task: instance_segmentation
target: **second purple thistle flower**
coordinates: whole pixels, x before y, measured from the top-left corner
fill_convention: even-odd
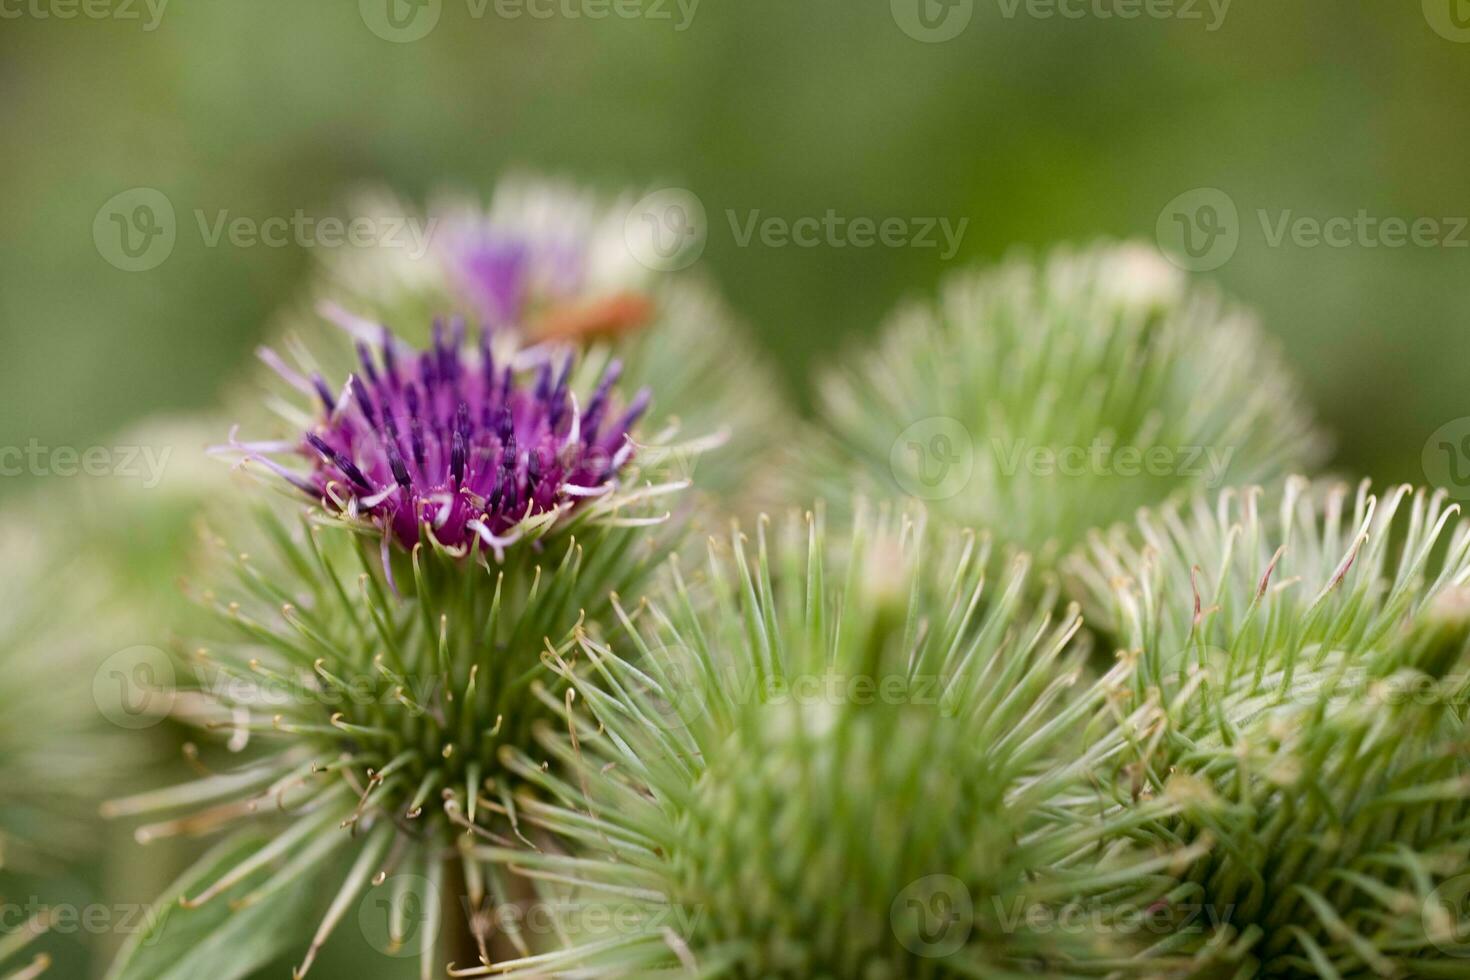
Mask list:
[[[360,369],[337,391],[317,372],[305,378],[267,349],[260,356],[288,381],[320,404],[322,420],[298,442],[234,444],[296,486],[341,514],[369,520],[411,549],[425,528],[445,548],[467,551],[479,545],[499,556],[520,537],[516,526],[528,518],[573,510],[582,500],[610,493],[636,449],[630,433],[649,405],[650,393],[643,389],[625,406],[618,406],[614,390],[621,368],[614,360],[584,403],[570,390],[573,356],[556,363],[543,355],[531,366],[497,362],[487,335],[468,346],[462,319],[446,329],[436,322],[430,348],[416,351],[384,328],[373,340],[357,340]],[[269,457],[282,452],[305,456],[313,465],[308,473],[292,470]]]

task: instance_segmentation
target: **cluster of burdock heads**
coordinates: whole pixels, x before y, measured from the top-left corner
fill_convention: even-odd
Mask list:
[[[1278,353],[1250,318],[1143,246],[1106,244],[952,277],[938,301],[903,308],[875,343],[817,378],[811,420],[792,421],[763,365],[704,283],[638,265],[625,241],[627,204],[525,182],[504,186],[488,209],[450,206],[427,256],[355,252],[325,266],[314,308],[265,360],[276,422],[246,403],[215,452],[277,490],[235,498],[210,537],[221,574],[192,588],[219,625],[178,650],[176,714],[201,729],[190,780],[108,803],[143,842],[180,834],[218,841],[159,901],[155,925],[123,947],[112,977],[243,976],[297,945],[300,978],[337,931],[351,928],[428,976],[776,978],[1470,976],[1470,528],[1441,492],[1315,480],[1324,442]]]

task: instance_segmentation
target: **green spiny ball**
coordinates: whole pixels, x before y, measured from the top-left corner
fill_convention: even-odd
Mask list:
[[[825,729],[789,706],[771,706],[755,712],[750,724],[712,759],[698,785],[672,858],[684,903],[704,910],[700,940],[708,944],[735,943],[749,947],[745,970],[752,975],[901,977],[916,975],[924,965],[918,936],[898,936],[891,921],[896,897],[917,880],[949,870],[975,867],[986,852],[999,856],[1010,843],[1001,798],[1005,786],[956,779],[953,771],[934,762],[963,754],[957,726],[920,713],[882,709],[850,721],[832,718]],[[891,841],[895,850],[871,847],[873,841]]]
[[[1456,520],[1442,498],[1399,488],[1383,499],[1341,488],[1315,495],[1302,480],[1268,496],[1254,489],[1141,517],[1137,535],[1121,530],[1094,540],[1090,557],[1071,566],[1128,645],[1123,655],[1136,666],[1130,692],[1138,709],[1117,799],[1121,807],[1166,791],[1191,801],[1181,815],[1154,826],[1160,837],[1208,843],[1210,849],[1180,876],[1181,893],[1208,906],[1223,926],[1173,937],[1197,976],[1249,967],[1271,976],[1470,976],[1470,923],[1461,900],[1470,890],[1470,765],[1465,758],[1470,628],[1470,525]]]
[[[1138,876],[1149,859],[1103,841],[1106,832],[1087,810],[1087,771],[1117,745],[1087,743],[1083,727],[1102,708],[1106,684],[1074,692],[1082,651],[1069,647],[1079,622],[1028,609],[1027,561],[994,561],[987,542],[969,533],[940,531],[921,520],[860,512],[849,534],[827,537],[819,519],[712,545],[709,572],[694,581],[677,574],[652,604],[623,616],[626,634],[568,649],[560,670],[593,717],[567,710],[566,733],[544,732],[543,747],[561,765],[547,769],[532,755],[511,764],[558,802],[520,801],[526,819],[556,832],[565,852],[492,849],[483,852],[545,882],[577,882],[562,901],[638,906],[627,929],[579,934],[536,957],[497,965],[512,975],[611,977],[678,967],[729,978],[880,978],[1087,974],[1128,948],[1129,940],[1104,930],[1036,928],[1034,915],[1108,891],[1112,875]]]
[[[1038,262],[1016,259],[993,269],[959,274],[946,281],[936,302],[906,305],[885,326],[876,347],[825,375],[817,394],[817,427],[784,468],[786,481],[839,507],[854,494],[916,498],[957,524],[991,528],[1001,539],[1024,546],[1044,562],[1080,542],[1088,530],[1131,518],[1134,511],[1186,490],[1271,478],[1316,463],[1323,444],[1295,380],[1251,316],[1186,281],[1184,274],[1150,248],[1137,244],[1106,244],[1082,251],[1058,250]]]

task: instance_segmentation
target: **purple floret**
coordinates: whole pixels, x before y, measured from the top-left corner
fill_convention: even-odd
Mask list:
[[[294,449],[313,464],[310,473],[289,473],[274,463],[271,467],[336,510],[375,522],[406,548],[418,542],[424,524],[441,544],[456,549],[479,545],[498,554],[515,538],[511,531],[521,520],[559,508],[573,510],[581,500],[607,493],[634,452],[630,432],[649,405],[649,392],[641,391],[619,415],[608,410],[621,365],[612,361],[585,404],[570,391],[571,358],[557,365],[544,362],[528,377],[495,362],[486,337],[477,345],[466,345],[463,322],[456,321],[448,333],[436,322],[430,349],[414,352],[384,329],[377,343],[358,343],[362,374],[350,376],[337,397],[319,376],[301,386],[322,403],[322,418]],[[304,379],[286,371],[293,384]]]

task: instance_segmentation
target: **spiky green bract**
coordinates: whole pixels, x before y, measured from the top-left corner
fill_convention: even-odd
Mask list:
[[[936,304],[912,305],[896,313],[875,349],[825,377],[818,392],[818,430],[788,467],[809,491],[839,505],[854,494],[923,497],[932,509],[959,523],[983,527],[1034,552],[1042,562],[1081,541],[1087,530],[1131,518],[1137,507],[1155,504],[1186,488],[1265,480],[1314,464],[1321,442],[1293,378],[1250,316],[1186,282],[1183,273],[1141,244],[1105,244],[1080,252],[1059,249],[1038,263],[1022,259],[948,280]]]
[[[118,611],[110,606],[106,583],[85,556],[85,541],[65,534],[32,500],[9,505],[0,517],[0,552],[6,564],[0,579],[0,905],[7,913],[0,922],[0,977],[11,980],[38,976],[51,961],[45,952],[35,952],[31,944],[50,927],[51,914],[45,907],[26,914],[26,901],[40,885],[40,902],[51,900],[44,884],[70,862],[95,855],[96,835],[89,821],[125,759],[94,702],[93,683],[115,640],[105,625],[122,621]]]
[[[47,971],[51,964],[50,957],[44,953],[35,954],[26,962],[22,954],[49,925],[40,917],[24,920],[17,928],[0,933],[0,976],[7,980],[33,980]]]
[[[111,744],[91,692],[93,676],[106,655],[106,637],[88,628],[101,612],[105,599],[104,583],[87,571],[76,553],[54,555],[36,530],[7,514],[0,518],[0,551],[6,558],[6,574],[0,577],[0,719],[0,855],[9,866],[37,868],[48,857],[65,856],[86,845],[85,826],[77,826],[77,819],[85,816],[107,771]]]
[[[1142,516],[1135,532],[1120,529],[1093,540],[1089,558],[1071,568],[1111,609],[1136,670],[1132,697],[1153,716],[1128,734],[1135,747],[1127,772],[1136,797],[1146,798],[1171,778],[1196,790],[1187,815],[1156,828],[1168,840],[1212,837],[1219,843],[1183,877],[1227,927],[1173,936],[1174,952],[1197,951],[1193,976],[1470,976],[1470,929],[1462,899],[1470,890],[1470,773],[1466,758],[1467,637],[1470,633],[1470,530],[1443,498],[1397,487],[1381,498],[1340,486],[1318,500],[1303,481],[1294,479],[1268,497],[1258,490],[1232,491]]]
[[[464,195],[441,195],[423,208],[385,192],[363,195],[354,204],[359,220],[378,229],[419,228],[426,240],[410,244],[402,235],[370,246],[325,250],[309,296],[370,319],[396,324],[430,324],[434,317],[458,314],[497,331],[497,348],[574,347],[592,382],[611,358],[623,362],[625,390],[651,389],[655,414],[679,422],[679,431],[701,437],[663,456],[665,479],[693,479],[698,492],[714,494],[725,507],[743,511],[754,462],[773,451],[772,435],[788,430],[792,416],[779,380],[713,284],[695,270],[669,271],[644,264],[655,252],[638,249],[640,237],[651,233],[637,209],[639,193],[601,194],[570,182],[530,175],[511,175],[500,181],[486,202]],[[312,308],[284,317],[283,330],[315,340],[321,333],[320,319]],[[428,342],[426,335],[405,337],[416,345]],[[352,369],[349,348],[339,368]]]
[[[1172,856],[1132,856],[1098,842],[1127,836],[1122,826],[1104,827],[1088,814],[1086,774],[1117,747],[1083,738],[1108,689],[1102,683],[1078,695],[1077,615],[1026,611],[1027,558],[1001,559],[973,533],[939,533],[920,519],[859,511],[850,536],[826,537],[820,520],[791,520],[772,536],[761,521],[752,543],[736,530],[726,548],[713,541],[706,575],[686,582],[674,564],[663,598],[634,612],[618,607],[626,629],[609,643],[580,635],[557,661],[575,696],[563,700],[565,732],[542,731],[543,755],[508,749],[509,766],[556,801],[522,798],[521,818],[561,837],[563,850],[478,847],[477,852],[513,865],[543,886],[539,902],[558,913],[550,947],[537,956],[475,968],[458,975],[603,977],[862,978],[1065,975],[1105,971],[1127,942],[1109,931],[1109,909],[1059,928],[1059,911],[1111,895],[1116,877],[1145,878]]]
[[[236,855],[185,892],[175,918],[228,905],[244,916],[265,904],[311,894],[334,895],[297,974],[304,974],[340,920],[357,916],[363,892],[394,874],[426,886],[416,901],[437,904],[441,889],[453,905],[436,905],[433,921],[413,923],[423,977],[438,974],[452,954],[432,938],[451,935],[463,899],[472,912],[487,900],[504,901],[505,874],[463,848],[471,839],[499,840],[486,829],[491,812],[509,808],[516,779],[498,761],[501,747],[530,744],[531,723],[551,713],[530,691],[537,676],[556,681],[541,663],[548,644],[578,626],[595,635],[613,589],[636,589],[677,539],[676,529],[651,527],[647,512],[670,488],[641,485],[635,461],[610,492],[568,512],[526,518],[498,562],[484,550],[448,550],[427,527],[412,551],[379,547],[385,532],[334,509],[303,515],[297,527],[261,510],[263,554],[237,556],[238,585],[208,593],[234,637],[194,652],[179,667],[183,711],[249,760],[229,771],[111,804],[111,816],[178,813],[137,831],[141,841],[250,823],[225,850]],[[380,924],[394,953],[407,926],[398,920]],[[141,952],[136,942],[112,975],[131,978],[129,958]],[[399,909],[399,897],[388,896],[383,906]],[[224,935],[211,940],[230,949]]]

